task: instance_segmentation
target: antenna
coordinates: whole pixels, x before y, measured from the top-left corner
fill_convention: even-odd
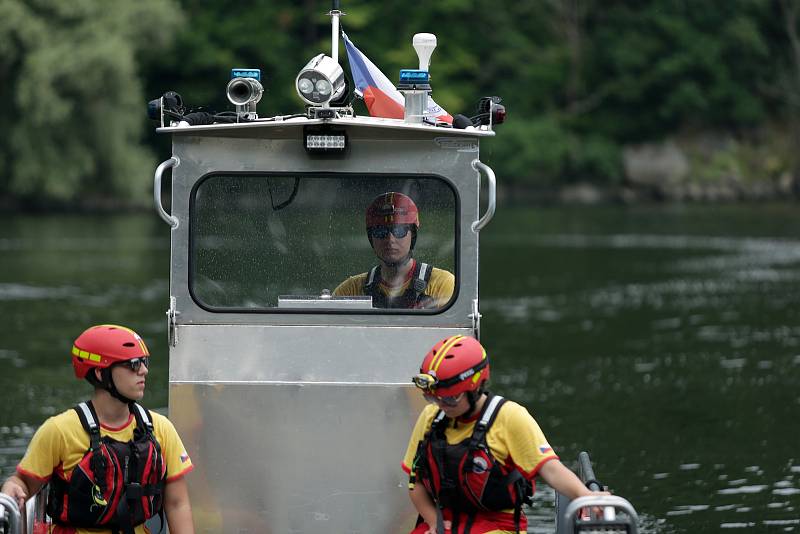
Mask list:
[[[339,37],[340,30],[339,21],[340,16],[346,15],[344,12],[340,11],[340,0],[332,0],[332,8],[328,15],[331,16],[331,44],[332,48],[331,53],[331,57],[338,65]]]
[[[417,53],[419,60],[419,70],[429,71],[430,58],[437,45],[437,40],[435,35],[430,33],[418,33],[413,36],[412,44]]]

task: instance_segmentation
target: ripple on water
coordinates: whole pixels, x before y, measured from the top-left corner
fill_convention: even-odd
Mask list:
[[[767,489],[769,487],[766,485],[758,484],[756,485],[745,485],[734,488],[726,488],[718,490],[717,493],[725,495],[734,494],[750,494],[759,493]]]
[[[52,300],[73,298],[80,295],[78,288],[71,286],[48,287],[9,283],[0,283],[0,301],[29,300]]]

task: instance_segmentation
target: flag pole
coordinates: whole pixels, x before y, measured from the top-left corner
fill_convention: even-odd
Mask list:
[[[340,0],[332,0],[332,8],[328,15],[331,16],[331,58],[338,64],[339,40],[339,34],[340,30],[339,25],[339,17],[345,15],[340,9]]]

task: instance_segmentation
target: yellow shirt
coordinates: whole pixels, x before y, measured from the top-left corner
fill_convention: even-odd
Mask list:
[[[17,467],[19,473],[36,479],[46,483],[57,470],[63,471],[68,479],[72,471],[85,455],[90,446],[89,436],[82,426],[75,410],[71,409],[48,419],[38,428],[29,445],[25,455]],[[151,415],[155,436],[160,445],[167,471],[167,482],[175,480],[192,470],[193,466],[177,432],[172,424],[166,417],[151,411]],[[118,429],[101,425],[100,434],[122,442],[132,441],[136,422],[132,414],[127,423]],[[77,534],[111,533],[109,529],[76,529]],[[143,524],[135,529],[136,534],[143,534],[147,532]]]
[[[447,304],[454,292],[455,280],[454,275],[448,271],[432,267],[429,283],[422,295],[430,296],[433,300],[433,308],[440,308]],[[364,296],[364,285],[369,273],[365,272],[348,278],[336,287],[333,293],[334,296]],[[403,285],[395,287],[388,287],[382,284],[379,287],[389,299],[400,297],[407,289],[411,280],[409,279]]]
[[[519,470],[528,480],[534,477],[545,462],[558,457],[547,442],[545,437],[539,426],[526,408],[512,401],[506,401],[500,409],[486,436],[487,444],[493,457],[505,465]],[[419,443],[430,429],[433,420],[440,409],[432,404],[425,407],[419,416],[408,445],[402,465],[403,470],[410,474]],[[470,421],[459,421],[456,427],[451,424],[445,429],[445,436],[449,445],[457,444],[471,436],[478,417]]]

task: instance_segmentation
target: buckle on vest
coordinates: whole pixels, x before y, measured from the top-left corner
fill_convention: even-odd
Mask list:
[[[412,285],[415,292],[418,293],[422,293],[426,288],[428,284],[425,280],[419,278],[415,278]]]

